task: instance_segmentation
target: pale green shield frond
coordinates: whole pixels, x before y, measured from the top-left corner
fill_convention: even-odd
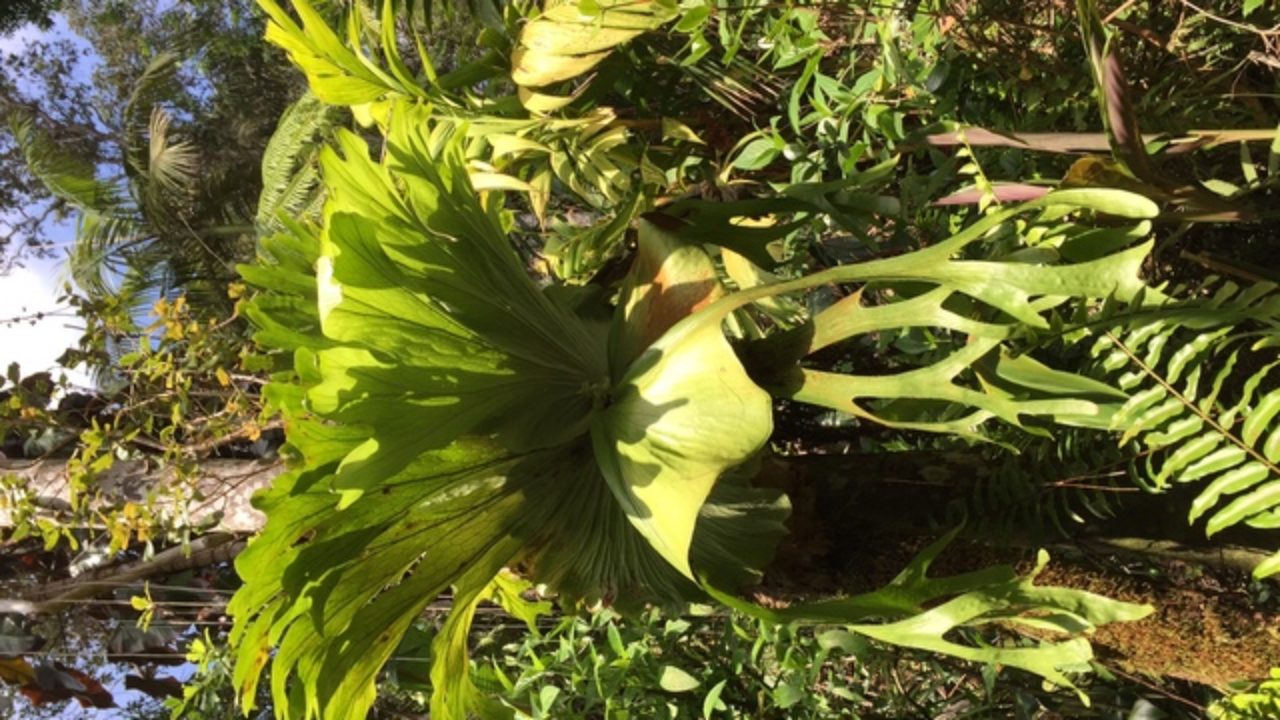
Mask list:
[[[631,293],[622,309],[628,326],[615,334],[615,357],[625,359],[633,346],[645,347],[614,387],[608,407],[593,418],[592,437],[597,460],[610,488],[632,523],[667,562],[691,579],[690,550],[701,507],[722,473],[746,461],[764,445],[772,430],[772,399],[750,379],[720,328],[725,314],[689,313],[716,295],[716,286],[706,276],[702,263],[710,264],[701,248],[685,247],[648,221],[640,226],[640,258],[629,286]],[[644,346],[642,338],[666,330],[656,341]],[[675,283],[660,280],[670,270]]]
[[[626,373],[638,357],[676,323],[726,294],[711,258],[700,246],[685,241],[662,229],[651,220],[645,219],[639,222],[639,239],[631,268],[623,286],[610,338],[610,366],[616,380]]]

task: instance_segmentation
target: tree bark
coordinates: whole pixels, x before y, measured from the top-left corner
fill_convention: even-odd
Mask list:
[[[229,533],[216,532],[203,535],[186,546],[172,547],[158,553],[150,559],[98,568],[70,579],[38,586],[26,593],[22,599],[0,599],[0,612],[11,612],[30,615],[57,612],[77,600],[90,598],[126,584],[143,580],[156,575],[167,574],[232,560],[246,546],[244,541]]]
[[[249,503],[253,492],[268,485],[283,469],[281,462],[263,462],[251,460],[219,460],[202,460],[195,478],[180,481],[188,484],[197,499],[185,510],[184,525],[201,528],[212,523],[212,529],[233,533],[254,533],[260,529],[266,518]],[[17,477],[16,494],[26,492],[39,507],[54,513],[71,509],[71,488],[64,460],[0,460],[0,477]],[[100,493],[93,503],[103,506],[129,501],[146,504],[149,490],[179,481],[171,468],[155,467],[144,461],[122,461],[100,474],[95,489]],[[179,516],[184,510],[166,498],[160,498],[153,508],[162,515]],[[0,527],[12,527],[13,513],[9,503],[0,503]]]

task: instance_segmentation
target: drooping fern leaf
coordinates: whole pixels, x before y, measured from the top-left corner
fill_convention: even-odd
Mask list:
[[[1187,519],[1193,524],[1204,517],[1207,536],[1243,523],[1254,528],[1280,528],[1280,364],[1280,295],[1270,283],[1243,288],[1228,282],[1203,301],[1182,306],[1164,319],[1095,332],[1091,351],[1097,372],[1130,395],[1110,416],[1110,428],[1121,433],[1121,444],[1136,440],[1146,455],[1136,476],[1157,492],[1177,483],[1203,483],[1203,489],[1193,502]],[[1279,552],[1253,570],[1260,578],[1280,571]]]
[[[1002,445],[984,449],[982,466],[974,468],[972,485],[948,504],[942,522],[953,525],[966,520],[970,528],[1000,538],[1025,538],[1037,542],[1072,536],[1091,520],[1113,518],[1123,501],[1139,491],[1131,480],[1139,471],[1131,447],[1118,446],[1107,434],[1092,430],[1061,429],[1050,439],[1027,435],[1020,440],[1017,454],[1012,454]]]

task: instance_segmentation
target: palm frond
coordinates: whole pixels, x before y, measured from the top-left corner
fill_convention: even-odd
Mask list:
[[[175,194],[188,192],[196,179],[199,166],[199,158],[195,145],[189,141],[169,142],[168,134],[172,121],[172,116],[160,107],[155,105],[152,110],[148,128],[149,140],[149,150],[146,177],[161,191]]]
[[[14,140],[23,153],[29,171],[56,197],[77,209],[105,215],[119,215],[126,195],[117,183],[99,179],[92,159],[77,156],[66,151],[38,127],[33,118],[19,112],[10,112],[7,118]]]
[[[67,272],[80,288],[92,296],[114,295],[117,290],[117,278],[127,267],[127,258],[130,250],[141,246],[152,238],[144,222],[139,217],[131,215],[110,215],[82,210],[77,225],[76,241],[71,247],[67,260]]]
[[[160,106],[172,87],[180,67],[180,57],[172,53],[162,53],[153,59],[136,82],[122,113],[123,117],[125,168],[130,177],[145,176],[149,173],[152,158],[155,154],[155,110]],[[168,127],[167,121],[159,134],[164,137]]]

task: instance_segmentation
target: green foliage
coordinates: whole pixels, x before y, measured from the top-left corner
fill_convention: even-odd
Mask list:
[[[1256,528],[1274,528],[1280,481],[1280,433],[1273,422],[1280,409],[1280,395],[1269,376],[1278,363],[1274,358],[1280,315],[1280,298],[1269,283],[1243,288],[1227,281],[1203,301],[1171,306],[1157,317],[1129,323],[1126,329],[1095,331],[1098,336],[1091,349],[1099,373],[1128,394],[1128,400],[1110,413],[1110,428],[1122,432],[1121,441],[1138,440],[1142,448],[1141,475],[1158,492],[1174,483],[1207,482],[1189,510],[1188,522],[1207,517],[1205,531],[1209,537],[1240,522]],[[1258,578],[1280,571],[1280,556],[1274,556],[1253,570]]]
[[[360,139],[344,133],[322,159],[329,199],[318,238],[300,225],[289,242],[311,251],[243,272],[262,287],[306,287],[308,257],[316,258],[316,309],[309,336],[263,335],[294,351],[299,386],[275,391],[291,426],[290,443],[306,462],[261,501],[270,518],[264,534],[237,563],[247,583],[233,604],[240,652],[236,677],[247,699],[272,644],[282,645],[274,660],[273,699],[278,713],[300,705],[306,713],[337,717],[359,714],[373,702],[373,677],[409,624],[431,598],[453,584],[458,605],[446,628],[449,662],[436,665],[433,709],[442,716],[458,716],[486,705],[463,675],[467,616],[499,568],[520,561],[565,597],[673,600],[697,596],[692,577],[735,586],[750,578],[768,556],[781,508],[772,494],[720,480],[723,472],[749,459],[768,435],[770,401],[743,371],[720,326],[729,313],[753,301],[837,280],[911,278],[959,289],[1015,315],[1030,316],[1018,305],[1033,296],[1071,286],[1088,295],[1132,294],[1137,251],[1061,269],[947,260],[950,255],[1023,210],[1071,203],[1138,217],[1152,211],[1135,197],[1106,191],[1062,192],[1035,205],[999,213],[924,254],[831,271],[724,296],[706,252],[642,221],[639,252],[621,292],[608,334],[538,291],[506,245],[496,205],[482,203],[449,148],[434,157],[415,132],[392,121],[387,164],[374,164]],[[934,612],[951,618],[946,626],[1055,608],[1058,629],[1079,632],[1097,623],[1140,617],[1146,610],[1064,590],[1040,589],[998,570],[934,583],[923,575],[938,546],[905,572],[906,593],[897,604],[877,606],[870,616],[920,611],[928,599],[960,593]],[[929,614],[894,625],[858,625],[853,629],[875,637],[964,657],[1025,667],[1064,685],[1070,682],[1058,669],[1077,666],[1091,656],[1084,640],[1007,652],[943,642]],[[299,311],[269,294],[254,309],[267,331],[298,322]],[[1045,400],[1023,412],[1085,413],[1090,405]],[[991,400],[989,414],[1016,422],[1019,410]],[[934,318],[947,293],[934,293],[924,311]],[[1051,372],[1038,372],[1038,387],[1066,382]],[[878,394],[918,392],[904,382]],[[908,326],[910,315],[893,315],[885,323]],[[1000,286],[974,282],[995,274]],[[997,344],[960,359],[969,363]]]
[[[1124,382],[1117,387],[1018,352],[1023,339],[1061,328],[1060,317],[1087,313],[1101,301],[1135,316],[1168,300],[1140,279],[1159,202],[1119,187],[1069,183],[1021,205],[1002,205],[971,147],[954,175],[977,178],[982,195],[977,216],[915,214],[943,238],[922,250],[857,263],[829,257],[812,267],[800,248],[845,232],[868,251],[912,228],[903,200],[881,194],[911,133],[891,100],[919,97],[938,38],[925,22],[912,37],[926,52],[906,59],[885,14],[859,28],[881,51],[881,60],[830,73],[821,14],[810,8],[744,7],[734,26],[704,6],[564,4],[508,9],[505,25],[482,34],[483,57],[439,76],[411,21],[408,38],[397,35],[397,2],[349,12],[345,37],[315,6],[295,3],[301,23],[270,1],[268,37],[289,52],[322,102],[351,107],[356,122],[381,139],[376,161],[364,139],[343,131],[320,153],[325,209],[263,242],[264,263],[241,270],[262,291],[247,309],[279,372],[267,395],[286,419],[295,466],[261,501],[269,526],[238,564],[247,586],[236,597],[237,682],[247,702],[273,646],[275,711],[326,717],[360,715],[373,703],[376,672],[427,601],[452,587],[456,606],[435,644],[433,716],[504,715],[467,674],[466,628],[502,567],[519,566],[566,601],[607,599],[626,609],[711,595],[745,611],[770,614],[732,595],[766,565],[787,506],[780,493],[751,486],[751,461],[769,439],[775,399],[811,404],[888,428],[1001,441],[1010,427],[1047,438],[1054,426],[1104,429],[1134,396]],[[1081,636],[1018,649],[959,643],[945,634],[966,624],[999,622],[1077,634],[1103,623],[1141,617],[1146,610],[1068,589],[1039,587],[1005,567],[939,580],[925,574],[936,545],[882,592],[778,611],[776,619],[848,623],[852,632],[915,648],[1026,669],[1064,686],[1092,654]],[[936,338],[929,349],[857,373],[823,367],[820,351],[915,331]],[[525,209],[542,228],[560,277],[533,276],[511,244]],[[710,139],[687,122],[714,105],[767,121]],[[271,173],[307,179],[306,146],[287,141]],[[637,243],[626,275],[607,273],[630,227]],[[587,222],[541,224],[560,204],[590,210]],[[912,209],[940,186],[916,180],[901,187]],[[668,670],[666,686],[687,689],[696,678]],[[849,288],[840,302],[814,300],[818,289]],[[681,198],[694,192],[731,202]]]
[[[53,195],[71,207],[78,215],[77,239],[70,252],[69,271],[76,283],[93,298],[111,298],[135,307],[148,304],[178,286],[203,295],[201,305],[228,308],[224,285],[229,278],[226,254],[234,255],[242,235],[236,218],[217,202],[200,202],[205,177],[198,174],[199,161],[194,144],[187,140],[173,141],[169,134],[173,117],[156,103],[177,70],[177,57],[163,54],[150,64],[139,79],[126,109],[127,125],[121,142],[124,156],[123,171],[118,177],[100,178],[94,159],[70,152],[21,112],[8,113],[13,137],[26,155],[27,168]]]
[[[313,220],[318,217],[323,200],[318,164],[319,152],[343,117],[340,111],[307,94],[290,106],[281,117],[276,130],[267,145],[262,160],[262,193],[258,200],[255,222],[256,232],[264,238],[285,231],[281,216],[297,219]]]
[[[1019,672],[1003,672],[1000,683],[993,683],[995,668],[962,662],[943,656],[880,644],[833,624],[806,628],[697,604],[679,608],[679,615],[653,608],[625,618],[607,607],[560,617],[541,617],[532,632],[523,623],[508,623],[495,607],[476,622],[473,680],[520,718],[661,717],[686,718],[815,718],[938,717],[961,711],[1003,717],[1036,717],[1038,713],[1053,712],[1070,717],[1124,718],[1149,702],[1138,693],[1096,681],[1085,688],[1093,705],[1086,708],[1076,697],[1045,690],[1037,677]],[[435,632],[430,621],[421,621],[407,634],[389,668],[381,708],[415,712],[426,706],[433,689],[422,668],[429,659],[419,653]],[[956,633],[1011,647],[1015,641],[1005,633],[965,630]],[[1171,717],[1193,717],[1168,704]]]
[[[317,311],[310,323],[298,323],[296,304],[269,295],[251,311],[269,327],[293,327],[281,346],[298,349],[295,369],[304,384],[278,400],[291,424],[290,444],[307,462],[262,501],[270,519],[263,535],[237,563],[248,583],[235,601],[240,649],[237,678],[249,698],[267,644],[284,643],[274,662],[274,706],[340,717],[358,714],[372,702],[373,676],[411,620],[434,596],[453,584],[457,598],[479,599],[497,570],[520,560],[535,567],[535,576],[571,596],[672,600],[695,594],[690,563],[715,577],[740,579],[766,558],[786,508],[773,493],[725,485],[703,505],[721,469],[743,462],[768,435],[768,399],[737,371],[753,391],[761,431],[745,433],[741,411],[725,406],[735,423],[712,424],[723,397],[703,381],[701,398],[666,368],[673,357],[692,370],[714,361],[727,374],[737,362],[715,324],[698,333],[662,334],[687,302],[700,300],[709,287],[688,296],[643,291],[665,264],[635,274],[637,292],[617,321],[615,364],[605,364],[610,338],[536,288],[507,244],[495,205],[483,206],[454,155],[424,153],[419,126],[393,127],[388,165],[373,164],[356,136],[339,134],[342,155],[327,149],[322,160],[329,197],[319,243],[298,225],[292,242],[317,259],[318,278],[309,282],[308,256],[243,271],[249,280],[275,289],[316,283]],[[433,702],[440,714],[457,714],[479,702],[452,662]],[[465,642],[469,601],[461,599],[454,618]],[[307,694],[291,697],[286,681],[296,671]],[[320,622],[329,642],[309,633],[311,622]]]
[[[57,10],[61,0],[16,0],[6,5],[0,16],[0,37],[21,29],[30,22],[43,29],[47,29],[52,23],[52,16]]]
[[[152,321],[138,329],[126,308],[97,305],[83,311],[91,323],[79,347],[66,352],[63,363],[74,366],[81,358],[113,368],[100,393],[86,393],[67,385],[65,376],[55,384],[44,372],[30,380],[45,379],[43,392],[4,393],[8,399],[0,408],[0,429],[12,456],[63,462],[68,491],[53,513],[41,508],[40,488],[4,479],[12,518],[6,538],[12,542],[39,535],[48,550],[66,542],[73,550],[85,543],[113,556],[139,543],[149,552],[163,541],[186,541],[205,528],[194,526],[189,510],[218,499],[196,495],[187,482],[201,475],[201,461],[223,450],[251,448],[280,423],[261,414],[260,380],[245,370],[253,365],[253,351],[246,337],[226,330],[237,318],[205,320],[197,316],[182,295],[171,301],[160,299],[150,308]],[[164,464],[170,482],[147,488],[145,495],[121,486],[116,466],[143,459]],[[145,339],[125,351],[96,343],[136,333]],[[15,440],[23,452],[12,453]]]
[[[1209,710],[1209,717],[1215,720],[1250,720],[1274,717],[1280,712],[1280,669],[1273,668],[1268,679],[1251,688],[1233,694],[1212,706]]]
[[[583,718],[603,716],[716,718],[751,717],[794,717],[835,718],[905,712],[911,700],[896,694],[891,686],[876,686],[876,671],[892,667],[898,661],[879,647],[836,627],[810,633],[732,613],[713,613],[709,606],[696,606],[680,617],[671,617],[652,609],[626,621],[610,610],[562,618],[543,633],[514,639],[498,632],[486,633],[477,644],[477,677],[523,714],[535,718]],[[971,682],[962,695],[967,702],[981,701]],[[939,668],[938,681],[950,681],[949,673]]]

